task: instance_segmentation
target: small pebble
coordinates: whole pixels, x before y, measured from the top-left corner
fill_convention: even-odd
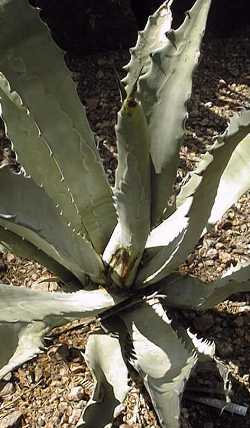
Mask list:
[[[74,425],[79,421],[82,411],[82,409],[74,408],[76,409],[73,409],[72,413],[68,420],[69,424],[74,424]]]
[[[16,261],[16,256],[14,254],[8,253],[7,254],[6,259],[7,263],[12,263]]]
[[[76,386],[72,388],[71,389],[69,393],[68,393],[67,397],[69,401],[80,401],[84,396],[84,390],[82,386]]]

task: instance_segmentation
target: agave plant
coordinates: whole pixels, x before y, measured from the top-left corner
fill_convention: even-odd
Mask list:
[[[191,93],[193,71],[198,62],[201,44],[211,0],[197,0],[178,30],[171,30],[171,1],[166,1],[149,19],[144,31],[139,33],[136,46],[131,49],[131,59],[126,68],[127,74],[123,82],[123,99],[116,126],[118,161],[114,189],[109,186],[95,143],[95,138],[64,62],[63,54],[55,45],[37,11],[25,0],[0,0],[0,84],[1,112],[6,125],[6,132],[23,167],[20,174],[12,174],[7,167],[0,169],[1,196],[0,201],[0,242],[17,255],[34,259],[44,265],[58,277],[63,285],[63,292],[49,293],[0,284],[0,378],[43,351],[43,338],[55,327],[77,318],[100,319],[100,332],[90,335],[86,348],[85,357],[95,379],[94,393],[79,422],[78,427],[108,427],[131,388],[129,378],[133,367],[141,378],[150,396],[161,427],[179,428],[180,401],[187,379],[201,357],[215,358],[215,345],[201,339],[171,319],[170,307],[201,310],[213,307],[233,293],[250,290],[250,264],[233,266],[218,280],[207,285],[192,277],[179,275],[178,269],[200,238],[250,186],[250,110],[246,108],[231,118],[225,132],[218,137],[185,183],[172,206],[168,204],[176,177],[179,150],[184,136],[184,123],[187,116],[187,103]]]

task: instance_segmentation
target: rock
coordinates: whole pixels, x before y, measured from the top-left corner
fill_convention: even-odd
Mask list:
[[[217,250],[215,248],[211,248],[207,251],[206,256],[207,257],[210,259],[214,259],[217,258],[218,254]]]
[[[79,421],[82,411],[82,409],[74,408],[76,409],[73,409],[72,413],[68,420],[69,424],[73,424],[75,426],[78,421]]]
[[[37,426],[40,428],[40,427],[44,427],[46,424],[46,422],[43,416],[39,416],[37,420]]]
[[[215,248],[218,250],[226,247],[225,246],[223,243],[219,242],[215,244]]]
[[[75,386],[74,388],[73,386],[67,396],[68,400],[71,401],[79,401],[84,398],[84,390],[82,386]]]
[[[219,79],[219,85],[220,87],[227,86],[227,82],[226,84],[225,80],[221,79]]]
[[[16,257],[15,255],[11,253],[7,253],[6,258],[6,262],[9,263],[14,263],[16,261]]]
[[[67,361],[69,359],[70,353],[68,346],[65,344],[61,344],[57,349],[55,355],[56,358],[59,362],[60,360]]]
[[[16,427],[16,425],[19,421],[22,416],[22,412],[20,411],[15,411],[4,417],[0,420],[0,428],[12,428]]]
[[[34,278],[31,278],[35,280],[36,281],[31,284],[31,289],[38,291],[57,291],[58,289],[58,285],[56,281],[51,281],[48,275],[48,274],[41,276],[37,281],[37,274],[34,274]]]
[[[41,379],[43,375],[43,371],[41,367],[37,365],[35,367],[35,382],[37,383]]]
[[[231,263],[232,259],[232,258],[231,254],[228,253],[224,251],[220,251],[219,254],[219,258],[221,262],[227,265]]]

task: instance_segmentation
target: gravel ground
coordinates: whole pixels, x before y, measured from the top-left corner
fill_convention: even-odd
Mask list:
[[[82,408],[88,400],[93,387],[91,376],[84,363],[82,352],[90,331],[96,328],[95,323],[85,327],[80,321],[56,330],[51,338],[46,340],[47,349],[45,353],[17,370],[0,383],[0,428],[16,427],[29,428],[73,428],[79,418]],[[177,190],[187,172],[192,170],[214,135],[225,128],[227,118],[250,99],[249,85],[250,81],[249,28],[245,33],[236,37],[219,40],[209,35],[204,42],[201,63],[195,74],[193,95],[189,105],[190,117],[188,121],[186,138],[181,151],[181,160],[176,183]],[[249,404],[250,332],[250,316],[249,311],[250,293],[235,296],[212,310],[199,315],[192,310],[181,313],[183,321],[203,336],[215,341],[218,355],[230,371],[233,386],[231,394],[233,402],[243,405]],[[119,95],[114,77],[113,64],[119,71],[128,59],[127,53],[122,51],[85,57],[85,59],[67,58],[75,80],[79,82],[79,95],[87,107],[90,122],[97,135],[97,142],[109,179],[113,183],[113,174],[117,163],[115,140],[113,128],[119,106]],[[198,244],[194,252],[180,269],[183,274],[190,274],[208,282],[220,276],[226,268],[240,260],[250,259],[250,208],[249,195],[246,194]],[[205,392],[206,397],[221,398],[218,377],[212,367],[207,367],[207,372],[198,370],[184,395],[182,414],[182,428],[202,428],[233,427],[236,423],[239,428],[250,428],[250,413],[244,417],[191,401],[191,397],[196,391],[196,397]],[[22,260],[11,254],[6,254],[3,259],[7,266],[7,273],[0,263],[0,281],[19,286],[23,285],[34,289],[57,290],[59,286],[53,282],[38,282],[50,275],[43,267],[29,260]],[[127,400],[124,411],[114,426],[122,428],[159,428],[151,405],[146,394],[142,394],[137,384]],[[0,162],[14,160],[5,139],[1,138]]]

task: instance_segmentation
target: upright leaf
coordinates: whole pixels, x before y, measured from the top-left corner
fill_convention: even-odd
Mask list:
[[[136,279],[137,284],[140,286],[145,280],[150,278],[153,272],[157,271],[159,269],[170,259],[171,259],[180,246],[185,235],[188,224],[188,218],[187,216],[193,199],[189,196],[185,201],[176,211],[158,226],[152,230],[146,243],[145,251],[143,256],[141,268]]]
[[[218,188],[214,204],[212,208],[210,217],[208,221],[208,227],[216,223],[226,211],[229,208],[236,202],[243,193],[250,189],[250,176],[249,172],[250,164],[250,132],[241,142],[234,151],[225,170],[222,175]]]
[[[127,96],[130,96],[139,77],[147,73],[151,64],[150,56],[153,51],[164,46],[166,42],[165,34],[171,29],[172,16],[170,6],[173,0],[167,0],[161,5],[153,15],[149,16],[147,23],[144,30],[138,32],[138,38],[135,47],[130,49],[131,58],[129,63],[124,68],[127,72],[127,76],[122,80],[126,87]]]
[[[132,284],[142,255],[150,228],[150,170],[149,147],[148,132],[145,117],[141,105],[137,101],[133,95],[125,100],[118,116],[118,123],[116,129],[118,149],[118,167],[116,173],[116,179],[114,192],[115,202],[118,218],[118,224],[104,253],[104,260],[108,262],[113,272],[114,279],[118,284],[128,286]]]
[[[188,225],[180,243],[174,250],[172,255],[162,264],[161,252],[150,261],[152,269],[152,273],[145,281],[145,283],[153,283],[157,282],[176,269],[180,264],[184,262],[189,253],[193,250],[209,220],[216,197],[220,181],[232,157],[234,152],[239,145],[243,144],[248,153],[248,135],[250,131],[250,109],[243,109],[239,115],[237,114],[232,117],[226,130],[223,134],[219,136],[210,151],[205,154],[201,163],[195,173],[196,177],[193,185],[194,194],[188,193],[186,195],[188,200],[192,199],[192,204],[187,214],[188,220]],[[246,156],[244,162],[244,169],[242,172],[242,177],[245,181],[245,172],[247,171],[248,157]],[[243,185],[238,188],[246,190],[249,182],[247,178]],[[234,165],[235,172],[238,165]],[[191,191],[193,186],[190,186]]]
[[[200,51],[200,45],[204,31],[211,0],[197,0],[192,9],[187,13],[185,21],[178,29],[169,31],[165,43],[160,49],[156,49],[151,56],[152,62],[151,70],[139,80],[139,94],[149,126],[151,146],[150,150],[154,168],[152,174],[152,226],[158,225],[164,217],[168,216],[167,203],[173,191],[173,185],[175,181],[179,150],[184,134],[184,123],[187,117],[187,111],[186,104],[191,95],[193,71],[198,62]]]
[[[25,144],[23,137],[12,128],[13,123],[6,111],[5,103],[3,101],[3,112],[7,117],[8,133],[13,141],[20,160],[28,173],[32,175],[37,184],[43,184],[49,195],[64,208],[66,219],[82,233],[86,233],[98,252],[102,252],[112,232],[116,222],[111,193],[95,144],[94,137],[91,131],[87,120],[85,111],[80,102],[73,83],[64,63],[63,55],[48,34],[46,26],[40,21],[38,13],[30,7],[27,0],[0,0],[1,7],[0,20],[2,30],[0,37],[0,69],[10,82],[10,87],[18,92],[38,127],[41,138],[39,142],[34,140],[31,150],[29,144]],[[39,170],[34,162],[34,151],[41,164]],[[60,178],[55,179],[55,162],[60,173]],[[60,179],[64,181],[63,186]]]

